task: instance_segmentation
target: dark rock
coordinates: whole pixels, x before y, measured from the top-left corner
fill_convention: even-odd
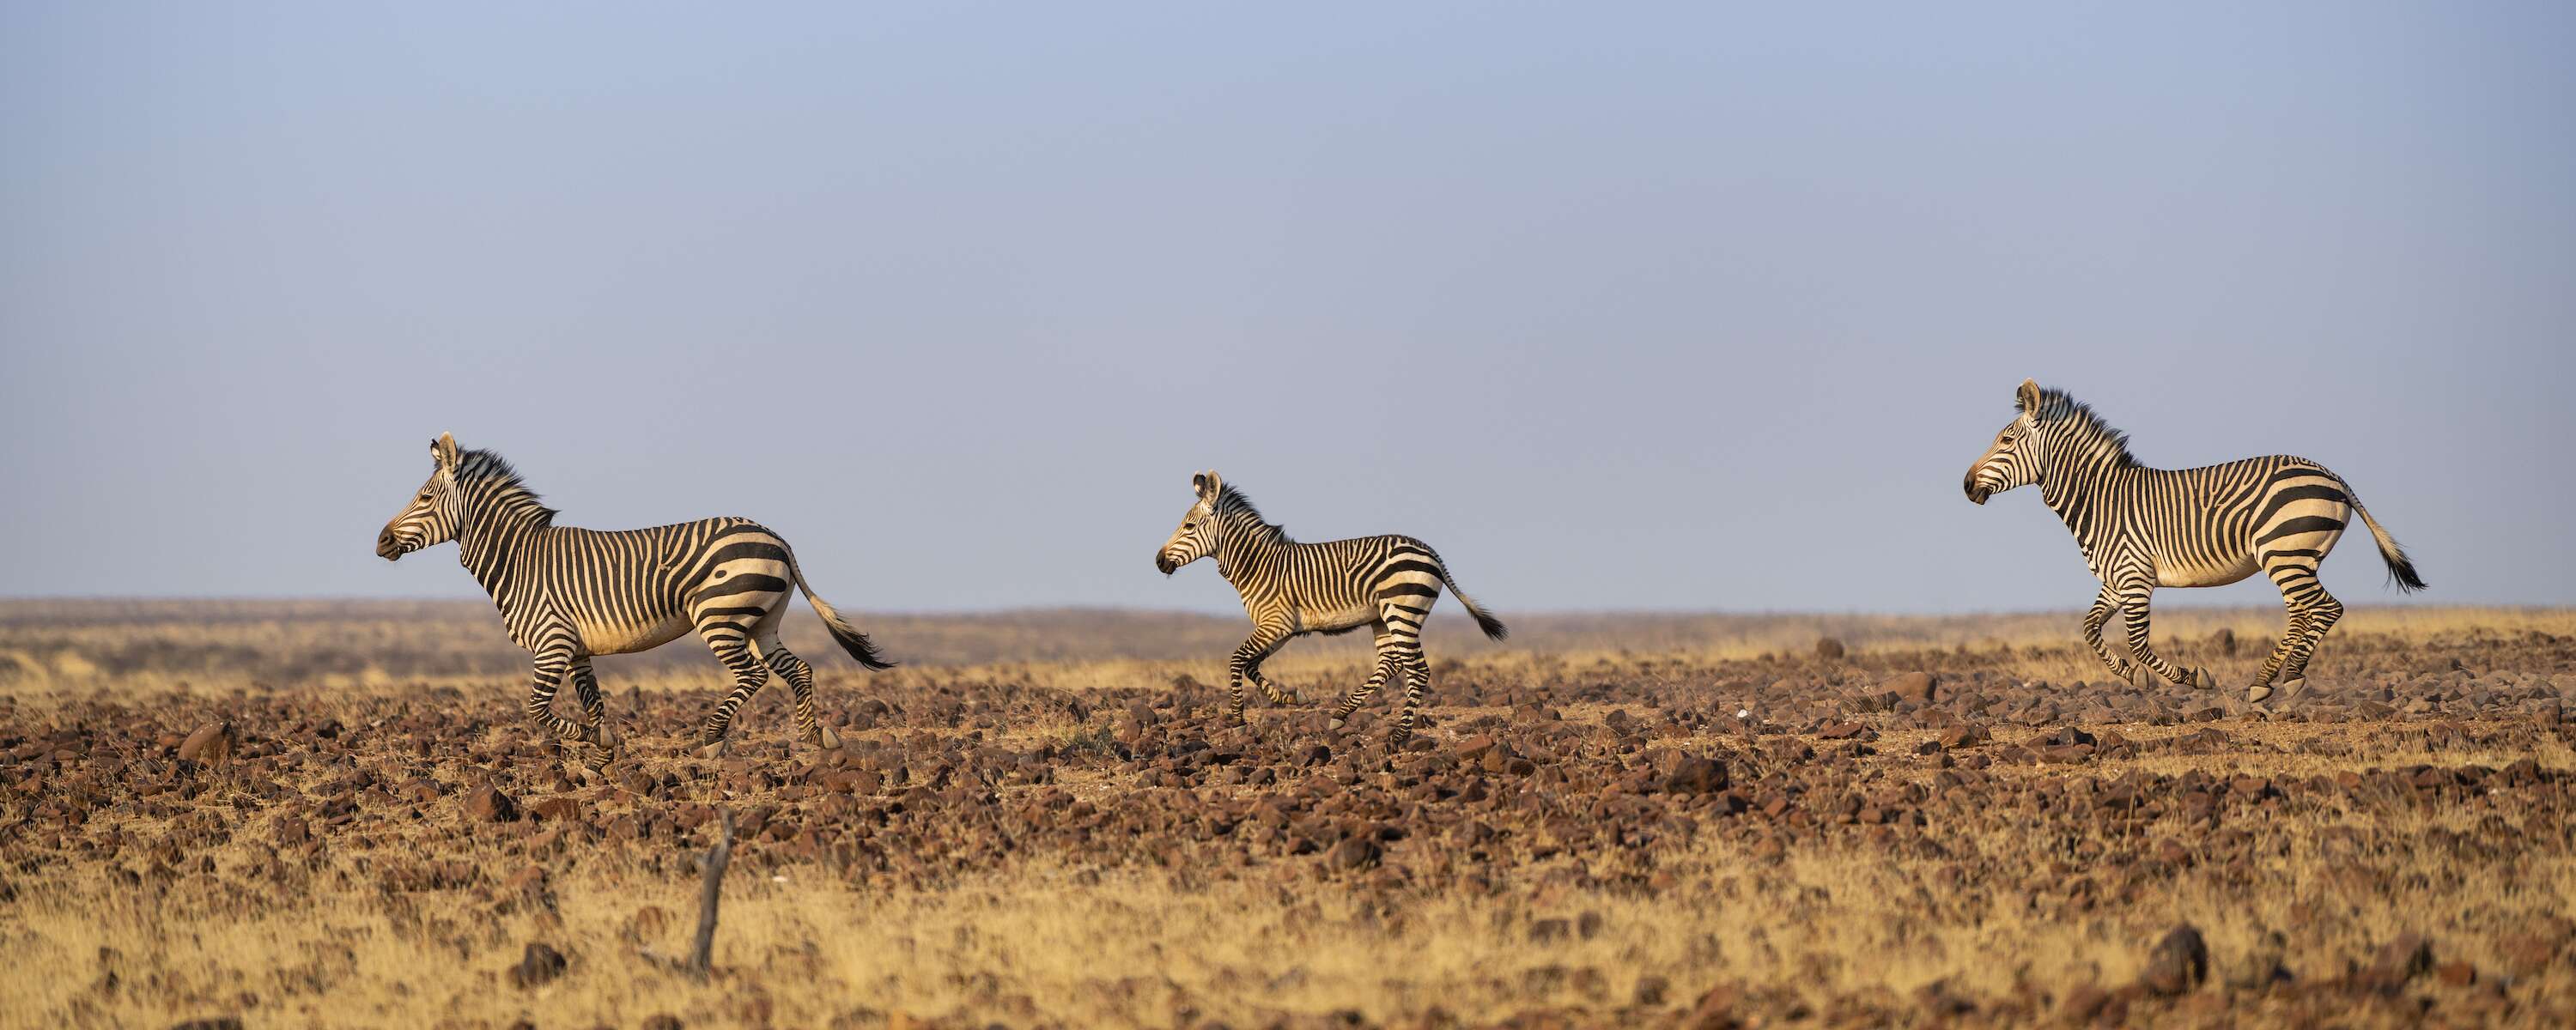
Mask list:
[[[2156,994],[2169,996],[2181,994],[2195,989],[2207,979],[2208,953],[2202,934],[2194,927],[2186,924],[2172,930],[2157,944],[2141,977],[2141,983]]]
[[[1374,867],[1380,862],[1383,853],[1381,847],[1374,839],[1364,836],[1354,836],[1345,839],[1327,854],[1326,861],[1330,868],[1342,871],[1358,871]]]
[[[510,978],[515,985],[524,988],[537,986],[553,981],[563,973],[567,964],[565,957],[554,948],[541,942],[530,942],[526,947],[522,960],[510,970]]]
[[[1704,794],[1725,790],[1729,785],[1728,771],[1723,764],[1703,757],[1684,755],[1673,761],[1664,779],[1663,788],[1668,793]]]
[[[1818,657],[1827,660],[1838,660],[1846,657],[1846,648],[1841,640],[1831,637],[1823,637],[1818,640],[1815,650]]]

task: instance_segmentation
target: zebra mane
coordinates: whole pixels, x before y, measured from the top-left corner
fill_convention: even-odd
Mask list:
[[[2066,424],[2073,429],[2072,438],[2096,455],[2106,457],[2116,464],[2135,465],[2137,461],[2129,450],[2127,433],[2110,425],[2088,405],[2057,389],[2042,389],[2039,416],[2041,421]]]
[[[503,508],[533,508],[539,515],[540,524],[550,524],[559,512],[543,504],[539,495],[525,484],[522,478],[508,462],[496,452],[485,450],[465,450],[459,456],[456,477],[460,484],[492,483],[488,496]]]
[[[1287,542],[1288,538],[1283,527],[1269,522],[1247,496],[1233,486],[1229,484],[1222,487],[1215,509],[1218,514],[1238,512],[1248,516],[1267,530],[1276,542]]]

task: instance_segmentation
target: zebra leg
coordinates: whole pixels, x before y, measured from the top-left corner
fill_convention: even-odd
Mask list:
[[[2306,690],[2303,674],[2307,658],[2325,632],[2342,613],[2342,606],[2323,589],[2315,574],[2315,567],[2297,556],[2284,555],[2269,562],[2268,574],[2283,595],[2287,616],[2286,631],[2265,664],[2261,678],[2248,689],[2247,701],[2259,703],[2272,696],[2275,679],[2293,698]]]
[[[735,675],[735,687],[710,712],[701,731],[699,753],[701,757],[714,758],[722,754],[722,744],[735,712],[753,697],[769,678],[769,670],[745,640],[738,638],[719,638],[708,641],[718,659]]]
[[[2283,686],[2291,699],[2305,693],[2304,673],[2306,665],[2326,634],[2345,612],[2344,606],[2320,587],[2316,592],[2316,599],[2307,610],[2301,639],[2293,648],[2283,671],[2285,678]]]
[[[1422,697],[1428,684],[1428,663],[1422,652],[1416,646],[1404,660],[1402,670],[1406,683],[1405,700],[1398,724],[1389,734],[1389,750],[1399,750],[1412,735]]]
[[[1229,660],[1229,707],[1225,715],[1226,725],[1245,725],[1243,681],[1249,676],[1259,685],[1257,666],[1286,641],[1289,635],[1286,625],[1275,624],[1257,624],[1254,634],[1235,649]],[[1267,685],[1262,684],[1266,694],[1271,690]]]
[[[1377,628],[1377,662],[1373,673],[1365,683],[1350,693],[1332,712],[1330,728],[1339,730],[1348,718],[1391,677],[1400,674],[1398,654],[1390,648],[1391,635],[1382,621]]]
[[[2153,590],[2152,584],[2144,581],[2132,581],[2124,585],[2120,591],[2122,600],[2121,613],[2125,623],[2127,642],[2131,654],[2148,670],[2177,685],[2206,689],[2213,684],[2205,670],[2196,669],[2186,670],[2171,664],[2153,652],[2149,644],[2150,622],[2149,599]]]
[[[2106,585],[2099,592],[2083,623],[2083,639],[2114,676],[2124,681],[2131,680],[2131,670],[2128,662],[2113,655],[2103,641],[2102,629],[2118,605],[2112,590]]]
[[[1293,690],[1275,685],[1262,675],[1261,667],[1266,658],[1276,651],[1278,645],[1273,645],[1271,649],[1255,656],[1245,668],[1245,676],[1274,705],[1287,706],[1298,704],[1300,700]]]
[[[794,712],[801,738],[827,750],[841,747],[841,740],[820,718],[815,703],[814,680],[809,665],[777,643],[774,636],[760,646],[768,665],[790,684],[795,696]]]
[[[583,720],[588,737],[596,745],[583,764],[592,773],[601,772],[620,755],[621,738],[606,715],[604,703],[598,690],[589,655],[575,657],[569,672],[583,710]]]
[[[567,670],[576,659],[568,640],[552,641],[533,656],[532,683],[530,694],[525,704],[525,713],[533,724],[559,741],[580,741],[585,739],[584,728],[574,721],[555,715],[552,710],[553,700]]]

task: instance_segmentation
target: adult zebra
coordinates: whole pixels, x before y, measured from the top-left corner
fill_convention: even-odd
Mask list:
[[[1372,676],[1334,708],[1331,726],[1337,728],[1389,678],[1403,676],[1406,694],[1402,715],[1389,737],[1391,747],[1400,747],[1411,735],[1430,672],[1420,644],[1420,629],[1445,583],[1490,639],[1504,639],[1508,629],[1459,589],[1435,551],[1420,540],[1395,534],[1308,544],[1291,541],[1280,526],[1267,522],[1243,494],[1209,470],[1192,477],[1198,497],[1156,558],[1156,568],[1167,576],[1201,558],[1215,556],[1220,574],[1236,588],[1255,629],[1229,658],[1230,724],[1244,724],[1244,680],[1248,678],[1276,705],[1297,700],[1260,676],[1260,664],[1290,638],[1311,633],[1336,634],[1373,625],[1378,663]]]
[[[2027,380],[2017,390],[2018,413],[1964,476],[1967,498],[1980,505],[1993,493],[2037,483],[2044,502],[2066,522],[2102,587],[2083,623],[2084,640],[2117,676],[2131,679],[2131,667],[2104,648],[2100,629],[2115,610],[2123,614],[2129,651],[2145,669],[2180,685],[2214,687],[2206,669],[2181,670],[2149,648],[2149,598],[2156,586],[2199,587],[2231,584],[2262,570],[2280,589],[2287,611],[2286,631],[2246,694],[2257,704],[2272,696],[2277,675],[2290,700],[2305,691],[2304,671],[2313,651],[2345,609],[2318,581],[2316,571],[2355,513],[2367,525],[2399,590],[2414,591],[2426,586],[2402,548],[2369,514],[2345,482],[2314,461],[2279,454],[2178,471],[2141,466],[2128,451],[2126,437],[2068,395]]]
[[[590,663],[592,656],[646,651],[693,629],[734,677],[735,687],[708,715],[699,738],[703,754],[715,755],[734,714],[776,671],[793,686],[800,737],[829,750],[841,742],[816,713],[811,669],[777,639],[791,583],[812,605],[837,643],[867,669],[890,669],[869,640],[808,587],[785,540],[746,518],[719,518],[627,531],[598,531],[553,525],[554,515],[501,457],[489,451],[463,450],[445,433],[430,445],[436,465],[427,482],[379,534],[375,552],[386,560],[452,540],[458,542],[461,562],[494,599],[510,638],[533,656],[533,684],[524,708],[530,720],[559,739],[593,746],[586,764],[596,772],[618,756],[620,737],[605,716]],[[552,698],[569,673],[583,711],[580,724],[552,714]]]

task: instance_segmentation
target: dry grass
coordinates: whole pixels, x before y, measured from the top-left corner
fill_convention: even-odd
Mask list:
[[[46,812],[64,796],[48,782],[0,793],[2,1026],[151,1025],[228,1012],[259,1026],[634,1026],[659,1013],[705,1024],[1295,1025],[1311,1021],[1486,1025],[1540,1012],[1587,1023],[1675,1020],[1712,986],[1740,991],[1750,1017],[1868,1024],[1925,1019],[1942,996],[1973,999],[1973,1021],[2040,1021],[2075,985],[2136,980],[2149,942],[2178,921],[2204,930],[2221,980],[2287,941],[2301,983],[2336,981],[2400,931],[2423,931],[2482,972],[2494,1005],[2428,988],[2327,999],[2353,1025],[2411,1022],[2419,995],[2477,1020],[2546,1021],[2576,1004],[2566,950],[2533,972],[2513,933],[2576,909],[2576,851],[2559,808],[2515,797],[2430,805],[2300,786],[2286,803],[2227,809],[2245,844],[2169,814],[2109,829],[2036,805],[2036,783],[2202,774],[2321,784],[2346,771],[2534,763],[2562,784],[2576,769],[2566,737],[2497,731],[2445,743],[2413,722],[2225,722],[2230,744],[2209,753],[2159,749],[2193,727],[2118,724],[2142,750],[2074,765],[1995,763],[1968,804],[1925,800],[1922,829],[1745,814],[1636,847],[1550,847],[1551,834],[1629,759],[1612,750],[1560,750],[1574,781],[1498,779],[1496,789],[1562,792],[1563,807],[1483,813],[1513,843],[1477,860],[1448,827],[1388,846],[1403,875],[1356,875],[1262,843],[1027,840],[991,860],[945,862],[944,848],[1004,830],[965,825],[861,842],[927,857],[860,868],[797,860],[762,842],[729,881],[714,980],[699,984],[638,955],[683,953],[695,886],[681,841],[540,840],[537,824],[473,825],[451,793],[409,820],[363,814],[308,857],[272,845],[273,815],[323,801],[352,769],[471,785],[497,754],[530,754],[513,719],[518,655],[458,605],[74,605],[0,605],[0,713],[13,735],[163,710],[173,726],[272,701],[309,723],[337,717],[355,732],[339,746],[261,765],[295,781],[291,800],[261,799],[247,767],[176,807],[164,796],[110,802],[69,827]],[[1178,798],[1145,761],[1102,756],[1122,705],[1172,696],[1175,677],[1214,681],[1236,628],[1223,619],[1044,612],[1025,619],[864,619],[910,667],[882,677],[827,676],[827,692],[894,698],[909,716],[851,737],[904,745],[946,739],[1058,757],[1051,787],[998,787],[1004,803],[1050,789],[1110,807],[1260,801],[1282,789],[1197,782]],[[2071,615],[1920,619],[1860,617],[1543,617],[1521,620],[1511,649],[1466,645],[1453,625],[1434,644],[1458,703],[1433,709],[1442,728],[1515,717],[1509,692],[1593,684],[1554,703],[1592,741],[1609,711],[1656,712],[1690,697],[1762,689],[1835,635],[1855,651],[1844,683],[1865,684],[1926,654],[2029,681],[2099,679],[2071,649]],[[1811,737],[1665,731],[1657,745],[1735,753],[1739,787],[1758,804],[1773,782],[1826,795],[1932,782],[1945,766],[1909,754],[1938,730],[1888,720],[1872,755]],[[2576,612],[2394,609],[2356,611],[2341,630],[2353,681],[2390,653],[2465,654],[2509,684],[2576,671],[2511,661],[2513,640],[2576,635]],[[762,751],[722,779],[675,756],[644,755],[644,771],[700,774],[670,800],[622,799],[640,814],[686,800],[794,806],[797,760]],[[702,703],[716,671],[681,646],[602,675],[614,693],[671,724]],[[2136,998],[2136,1021],[2293,1018],[2319,1011],[2296,993],[2211,987],[2212,1012]],[[468,709],[479,721],[420,758],[366,725],[408,702]],[[944,697],[1039,697],[1064,690],[1105,698],[1085,716],[1039,706],[1004,724],[920,716]],[[2177,610],[2158,622],[2179,639],[2273,632],[2269,613]],[[1355,676],[1362,652],[1341,641],[1277,663],[1283,677],[1316,688]],[[387,891],[385,868],[440,859],[472,866],[470,884]],[[532,939],[572,956],[563,979],[522,990],[505,973]],[[152,849],[209,819],[232,832],[166,863]],[[2163,840],[2183,840],[2206,861],[2139,873]],[[542,900],[513,893],[502,881],[532,864],[549,871]],[[500,770],[527,800],[545,795],[539,761]],[[1347,790],[1362,806],[1400,799],[1365,770]],[[2037,742],[2050,726],[1995,725],[1998,746]],[[1272,721],[1253,746],[1287,749],[1306,732]],[[775,734],[778,698],[763,697],[749,732]],[[1801,740],[1830,755],[1782,762],[1772,749]],[[2427,843],[2499,832],[2511,838],[2486,848]],[[1174,717],[1199,718],[1206,691],[1190,687]],[[997,661],[1014,646],[1055,661]]]

